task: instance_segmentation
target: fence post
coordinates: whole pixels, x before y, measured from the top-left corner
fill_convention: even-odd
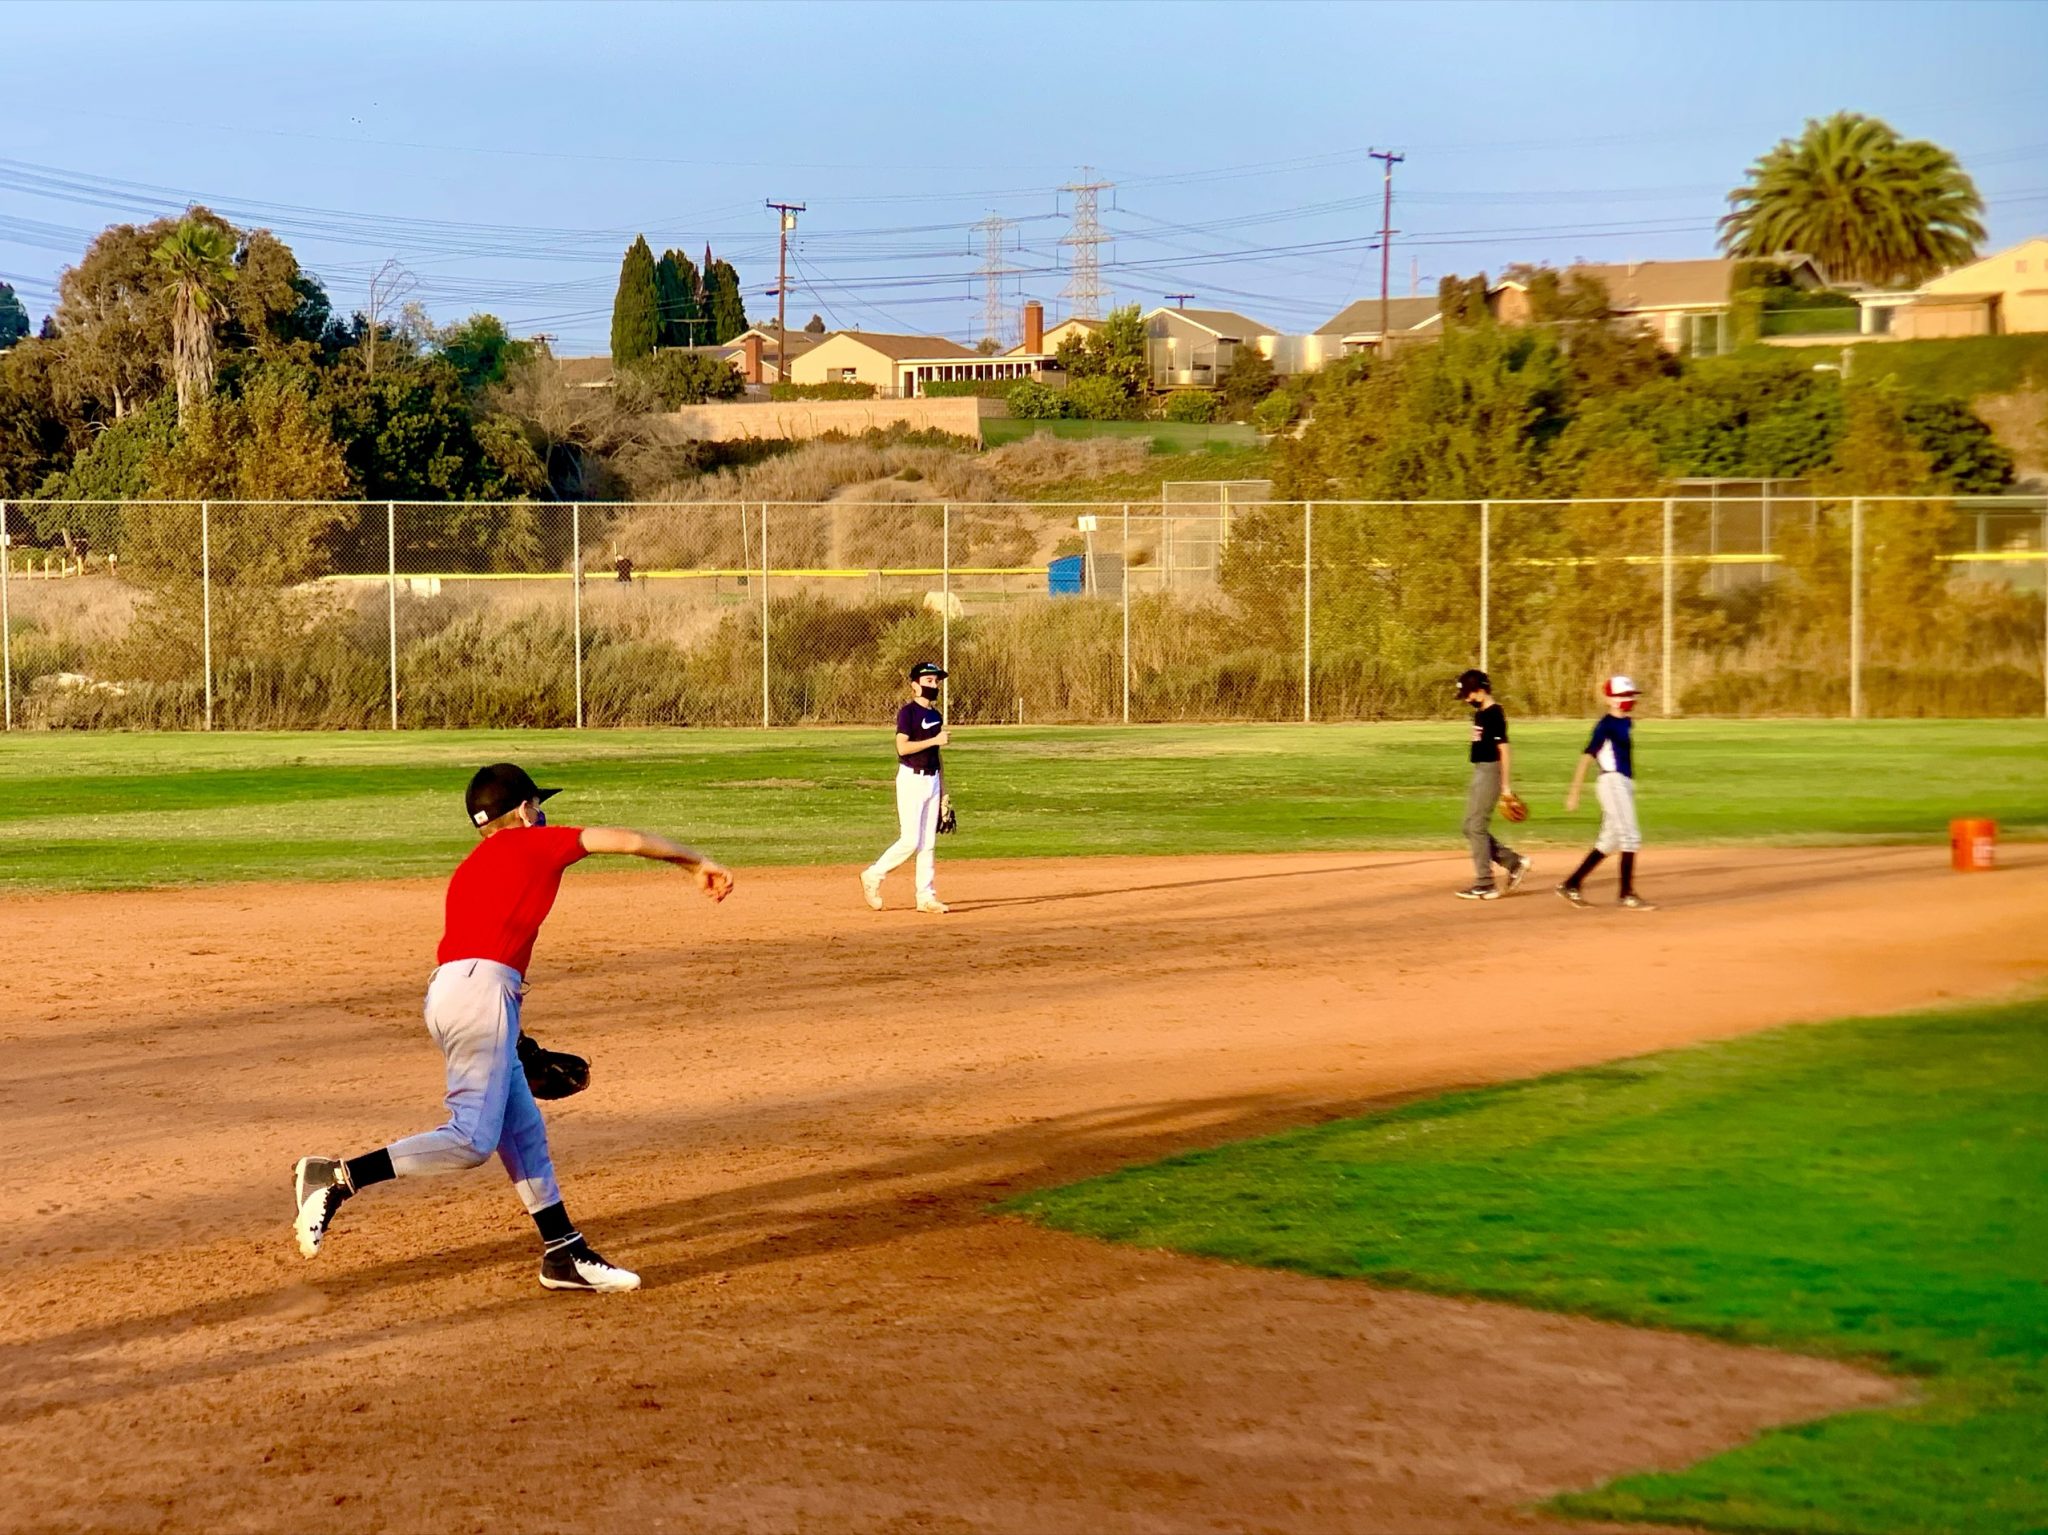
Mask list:
[[[1668,718],[1677,712],[1673,677],[1674,659],[1675,581],[1674,572],[1675,540],[1675,507],[1673,499],[1666,497],[1662,509],[1660,713]]]
[[[1130,693],[1131,671],[1130,640],[1130,579],[1131,569],[1130,514],[1129,503],[1124,503],[1122,510],[1122,575],[1121,579],[1122,631],[1122,722],[1127,726],[1130,722]]]
[[[1481,501],[1480,506],[1479,617],[1479,668],[1486,671],[1489,666],[1490,630],[1490,532],[1491,510],[1490,501]]]
[[[1863,716],[1862,675],[1864,614],[1863,609],[1863,498],[1853,497],[1851,506],[1849,709],[1852,720]]]
[[[1303,619],[1303,650],[1304,670],[1302,694],[1303,724],[1311,723],[1312,717],[1312,548],[1314,502],[1304,502]]]
[[[2043,510],[2041,536],[2044,612],[2043,653],[2044,716],[2048,718],[2048,509]]]
[[[950,673],[950,502],[942,504],[942,651],[940,664],[943,671]],[[950,675],[941,680],[941,714],[950,719]]]
[[[396,603],[395,502],[387,502],[388,606],[388,661],[390,726],[395,732],[399,727],[398,653],[396,629]]]
[[[769,560],[769,531],[768,502],[761,505],[759,521],[761,541],[761,687],[762,727],[767,730],[771,723],[770,700],[770,655],[768,582]]]
[[[11,564],[11,542],[8,529],[8,503],[0,498],[0,692],[4,692],[4,729],[12,731],[11,652],[11,624],[8,605],[8,568]]]
[[[582,729],[585,725],[583,611],[583,573],[580,532],[580,503],[571,502],[572,522],[572,579],[574,591],[573,605],[575,716],[575,728]]]
[[[204,728],[210,731],[213,726],[213,685],[210,563],[210,502],[201,501],[202,559],[202,653],[203,664]]]

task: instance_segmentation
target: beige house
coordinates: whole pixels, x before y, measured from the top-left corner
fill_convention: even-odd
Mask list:
[[[947,338],[858,331],[841,331],[828,334],[814,346],[791,360],[791,381],[798,384],[851,383],[873,384],[880,394],[895,395],[901,388],[902,364],[913,361],[966,360],[977,358],[976,352]]]
[[[2039,237],[1955,269],[1906,292],[1873,292],[1860,294],[1863,338],[1926,339],[2048,331],[2048,237]]]
[[[823,336],[802,330],[789,330],[785,343],[780,343],[773,325],[752,327],[713,350],[735,367],[746,383],[756,385],[780,382],[779,360],[785,344],[793,375],[796,359],[819,344]]]
[[[1611,309],[1619,317],[1633,319],[1668,350],[1713,355],[1733,346],[1729,322],[1732,282],[1739,262],[1731,258],[1706,259],[1615,264],[1576,264],[1559,272],[1562,279],[1579,273],[1598,279],[1605,287]],[[1498,320],[1510,324],[1527,324],[1531,314],[1525,285],[1507,280],[1488,290],[1488,305]],[[1779,258],[1798,287],[1816,291],[1828,286],[1815,264],[1801,255]]]
[[[1441,334],[1439,301],[1433,296],[1390,297],[1385,302],[1385,335],[1382,331],[1382,301],[1376,297],[1357,299],[1302,341],[1315,344],[1303,348],[1305,367],[1285,371],[1312,371],[1330,358],[1380,350],[1409,341],[1431,339]]]
[[[1215,388],[1242,346],[1250,346],[1272,359],[1289,351],[1286,343],[1297,341],[1254,319],[1233,311],[1160,307],[1143,316],[1150,376],[1154,389]]]

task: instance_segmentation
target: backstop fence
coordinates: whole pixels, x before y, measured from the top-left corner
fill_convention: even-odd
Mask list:
[[[812,504],[0,502],[0,682],[6,728],[443,728],[871,722],[889,714],[910,663],[931,657],[947,667],[950,716],[961,723],[1380,719],[1444,714],[1454,673],[1478,664],[1518,713],[1582,714],[1601,675],[1627,672],[1665,715],[2017,716],[2048,710],[2048,499],[1772,496],[1588,501],[1277,502],[1264,499],[1072,504],[846,500]]]

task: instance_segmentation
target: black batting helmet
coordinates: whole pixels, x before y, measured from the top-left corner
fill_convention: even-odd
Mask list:
[[[1468,669],[1459,675],[1454,685],[1457,698],[1461,700],[1468,699],[1473,693],[1483,690],[1491,692],[1491,682],[1487,673],[1477,669]]]

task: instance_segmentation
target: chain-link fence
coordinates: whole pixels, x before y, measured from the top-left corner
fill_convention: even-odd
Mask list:
[[[1580,713],[1599,676],[1629,672],[1663,713],[1710,715],[2023,715],[2048,710],[2048,499],[1789,496],[1761,482],[1739,492],[1595,501],[1271,502],[1261,490],[1128,504],[944,503],[897,486],[823,503],[0,503],[0,673],[8,728],[449,728],[865,722],[887,716],[915,659],[948,665],[951,717],[963,723],[1379,719],[1444,713],[1454,673],[1480,664],[1520,713]]]

